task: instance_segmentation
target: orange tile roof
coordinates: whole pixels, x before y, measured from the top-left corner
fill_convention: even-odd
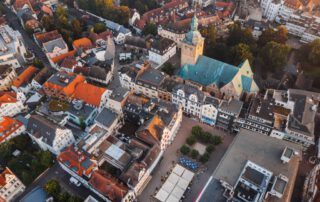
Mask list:
[[[52,30],[54,31],[47,32],[41,33],[43,32],[35,33],[34,35],[35,39],[36,39],[40,46],[42,46],[42,44],[55,39],[61,38],[63,36],[56,30]]]
[[[89,181],[89,184],[101,193],[109,198],[111,201],[118,202],[122,201],[122,198],[124,198],[128,191],[128,188],[122,184],[118,182],[119,181],[111,176],[104,175],[101,171],[95,171]]]
[[[84,37],[73,41],[73,47],[74,49],[78,49],[83,48],[85,50],[89,49],[93,47],[93,45],[90,39],[86,37]]]
[[[0,120],[0,134],[2,134],[2,136],[0,136],[0,143],[5,139],[8,137],[15,131],[22,126],[22,123],[12,118],[5,116],[1,119]]]
[[[80,151],[76,151],[74,147],[72,145],[68,147],[62,152],[61,152],[57,158],[59,162],[60,162],[77,173],[80,177],[81,176],[85,175],[89,177],[93,171],[97,166],[98,165],[94,162],[90,160],[90,158]]]
[[[51,58],[51,59],[53,63],[57,63],[61,61],[67,57],[74,56],[76,52],[76,50],[71,50],[73,51],[70,51],[66,53],[60,55],[53,58]]]
[[[58,73],[61,75],[72,76],[74,76],[75,75],[75,77],[69,80],[69,81],[66,86],[62,86],[56,83],[52,83],[49,79],[47,82],[45,82],[43,86],[47,88],[62,92],[66,95],[70,97],[75,93],[75,89],[77,85],[84,82],[86,78],[81,75],[76,75],[74,73],[68,73],[63,71]],[[58,76],[56,75],[55,75],[53,76]]]
[[[100,87],[99,87],[86,83],[80,83],[80,84],[76,86],[74,97],[76,99],[82,100],[88,104],[98,107],[100,106],[101,98],[103,94],[108,89]]]
[[[9,92],[8,93],[4,93],[4,94],[0,96],[0,108],[2,104],[9,103],[13,103],[17,102],[16,95],[15,93]]]
[[[29,66],[28,68],[24,70],[22,74],[21,74],[14,80],[12,85],[18,88],[19,87],[21,86],[30,80],[35,74],[36,73],[38,72],[38,69],[33,66]]]

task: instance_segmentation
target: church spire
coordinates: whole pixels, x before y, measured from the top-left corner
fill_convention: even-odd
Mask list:
[[[195,13],[192,19],[191,24],[191,31],[197,31],[198,29],[198,20],[196,16],[196,13]]]
[[[194,8],[194,15],[191,22],[191,31],[197,31],[198,29],[198,20],[196,15],[197,11],[197,6],[198,2],[197,0],[193,0],[192,4],[194,5],[192,5]]]

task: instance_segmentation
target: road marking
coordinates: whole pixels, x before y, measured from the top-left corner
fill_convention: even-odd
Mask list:
[[[195,202],[200,202],[198,201],[202,198],[201,197],[208,186],[210,182],[211,182],[213,177],[211,176],[204,187],[203,188],[196,199]]]

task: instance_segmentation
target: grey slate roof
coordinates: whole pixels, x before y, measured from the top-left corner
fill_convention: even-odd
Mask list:
[[[229,101],[222,101],[219,108],[220,108],[220,110],[233,113],[234,114],[240,114],[243,104],[244,103],[238,100],[233,99]]]
[[[44,43],[43,44],[44,49],[48,52],[52,52],[55,47],[60,47],[58,48],[64,49],[66,48],[66,44],[63,39],[64,38],[59,38],[55,39],[51,41]]]
[[[116,120],[118,116],[119,115],[109,109],[105,108],[99,113],[99,114],[96,119],[96,123],[97,122],[106,127],[110,127]]]
[[[41,138],[42,136],[43,140],[42,141],[51,146],[52,146],[54,140],[56,135],[56,131],[58,127],[58,125],[57,125],[43,117],[39,115],[31,115],[27,125],[27,132],[37,138]]]
[[[160,87],[160,86],[163,81],[165,77],[165,75],[160,71],[149,67],[137,77],[137,82],[140,82],[146,84],[152,85],[156,87]]]

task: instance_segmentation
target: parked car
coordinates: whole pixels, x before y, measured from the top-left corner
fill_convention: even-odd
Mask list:
[[[74,184],[78,187],[82,186],[81,185],[80,181],[79,181],[73,177],[71,177],[70,180],[70,182]]]

